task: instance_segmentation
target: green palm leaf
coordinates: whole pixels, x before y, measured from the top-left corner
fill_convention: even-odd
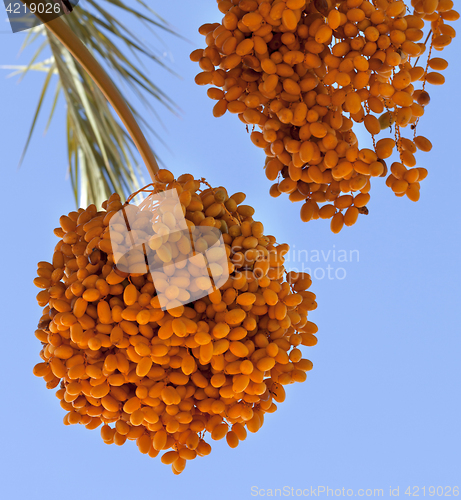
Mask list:
[[[67,50],[43,25],[27,31],[23,47],[35,44],[39,45],[28,65],[2,67],[15,70],[11,76],[20,74],[22,79],[29,71],[40,71],[46,73],[42,89],[20,162],[22,162],[33,135],[40,112],[52,81],[56,80],[56,87],[46,129],[48,129],[60,97],[64,97],[67,107],[68,170],[77,205],[85,206],[93,202],[98,206],[115,191],[123,197],[138,189],[143,180],[137,161],[133,142],[110,107],[105,97]],[[143,59],[160,65],[170,71],[161,58],[122,23],[105,7],[114,7],[121,12],[119,17],[131,15],[150,29],[154,36],[159,29],[173,34],[166,22],[141,0],[131,0],[131,6],[117,0],[87,0],[85,9],[80,5],[74,9],[73,13],[63,18],[96,58],[105,65],[112,77],[117,77],[121,86],[133,92],[146,108],[159,117],[147,97],[152,97],[171,112],[178,113],[178,109],[172,100],[141,70]],[[138,121],[157,138],[162,140],[131,105],[130,106]],[[38,61],[45,49],[51,50],[51,57]]]

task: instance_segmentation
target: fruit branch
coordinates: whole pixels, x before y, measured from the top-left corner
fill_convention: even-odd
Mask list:
[[[60,17],[50,21],[42,14],[35,9],[34,15],[42,21],[47,29],[66,47],[73,56],[82,66],[98,87],[110,103],[125,126],[145,163],[152,180],[159,169],[155,156],[137,122],[132,112],[115,85],[106,72],[77,36],[73,32],[62,18]],[[28,7],[33,2],[26,0],[20,0]]]

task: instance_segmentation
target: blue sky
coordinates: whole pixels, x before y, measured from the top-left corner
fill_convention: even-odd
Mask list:
[[[357,497],[360,489],[383,489],[385,498],[396,487],[404,499],[407,486],[425,488],[461,486],[460,425],[461,341],[459,321],[461,272],[459,264],[460,230],[458,191],[461,182],[459,150],[459,118],[461,114],[459,40],[442,53],[450,63],[444,87],[430,87],[432,101],[418,129],[434,143],[433,152],[418,154],[418,165],[429,169],[429,176],[422,184],[420,201],[415,204],[404,198],[396,198],[380,178],[373,183],[370,215],[334,236],[325,221],[300,222],[298,204],[291,204],[286,197],[270,199],[263,169],[264,153],[253,146],[241,122],[233,114],[214,120],[205,88],[193,84],[198,65],[189,62],[189,52],[205,43],[197,28],[203,23],[218,20],[220,16],[214,1],[199,4],[177,0],[152,4],[191,43],[169,36],[152,42],[182,79],[171,76],[154,65],[147,66],[153,78],[182,108],[181,119],[158,107],[165,129],[159,129],[170,150],[153,141],[165,164],[176,174],[187,172],[205,178],[213,185],[224,185],[231,192],[244,191],[267,233],[303,252],[304,265],[316,273],[311,290],[317,294],[318,309],[309,317],[319,325],[318,345],[303,352],[315,364],[305,383],[287,386],[287,398],[275,414],[267,415],[263,428],[232,451],[225,442],[212,442],[212,455],[189,462],[182,476],[173,476],[168,466],[140,454],[133,442],[120,447],[104,445],[97,431],[62,425],[63,412],[56,397],[31,373],[41,346],[33,335],[40,313],[34,297],[38,290],[33,285],[37,261],[50,259],[56,240],[52,232],[60,216],[75,208],[66,169],[64,100],[46,137],[41,136],[48,116],[44,113],[22,168],[16,169],[43,81],[43,74],[29,75],[19,86],[0,69],[0,142],[2,153],[2,285],[0,289],[4,354],[0,369],[3,410],[0,415],[2,434],[0,495],[9,499],[80,499],[86,494],[104,499],[112,497],[234,499],[253,498],[256,491],[286,487],[304,490],[320,487],[351,489]],[[27,63],[30,51],[17,57],[24,34],[9,34],[5,23],[0,30],[0,64]],[[344,250],[349,262],[332,262]],[[358,137],[365,148],[367,136]],[[158,128],[155,118],[145,115]]]

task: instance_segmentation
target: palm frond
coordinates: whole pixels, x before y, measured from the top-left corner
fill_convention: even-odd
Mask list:
[[[138,189],[143,181],[133,142],[108,104],[105,97],[66,49],[44,26],[38,26],[28,31],[22,48],[35,44],[39,45],[27,65],[1,66],[15,71],[9,76],[20,75],[20,80],[31,71],[45,72],[46,76],[21,158],[21,163],[28,148],[53,77],[57,80],[46,129],[47,130],[62,95],[67,106],[68,172],[77,204],[81,207],[94,202],[97,206],[113,192],[118,192],[123,197]],[[154,36],[159,29],[174,34],[166,22],[141,0],[132,0],[126,3],[116,0],[87,0],[85,9],[80,3],[70,15],[62,17],[69,26],[126,92],[132,92],[142,104],[160,120],[157,111],[150,103],[149,97],[171,112],[178,114],[179,110],[172,100],[154,83],[145,70],[144,61],[154,63],[172,72],[159,53],[142,41],[118,19],[130,15],[148,28]],[[161,138],[155,131],[136,111],[135,107],[129,103],[137,119],[161,142]],[[52,55],[39,62],[40,57],[45,50]],[[116,7],[117,15],[113,14],[109,7]]]

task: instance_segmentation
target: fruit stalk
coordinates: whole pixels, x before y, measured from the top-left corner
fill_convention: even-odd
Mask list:
[[[109,76],[77,36],[73,32],[65,22],[59,17],[49,22],[36,8],[34,13],[39,19],[45,23],[45,27],[59,39],[59,40],[82,66],[98,87],[113,107],[125,126],[131,137],[144,162],[153,181],[155,174],[159,169],[155,156],[136,120],[132,112],[115,85]],[[30,2],[26,0],[21,0],[25,5],[29,7]]]

